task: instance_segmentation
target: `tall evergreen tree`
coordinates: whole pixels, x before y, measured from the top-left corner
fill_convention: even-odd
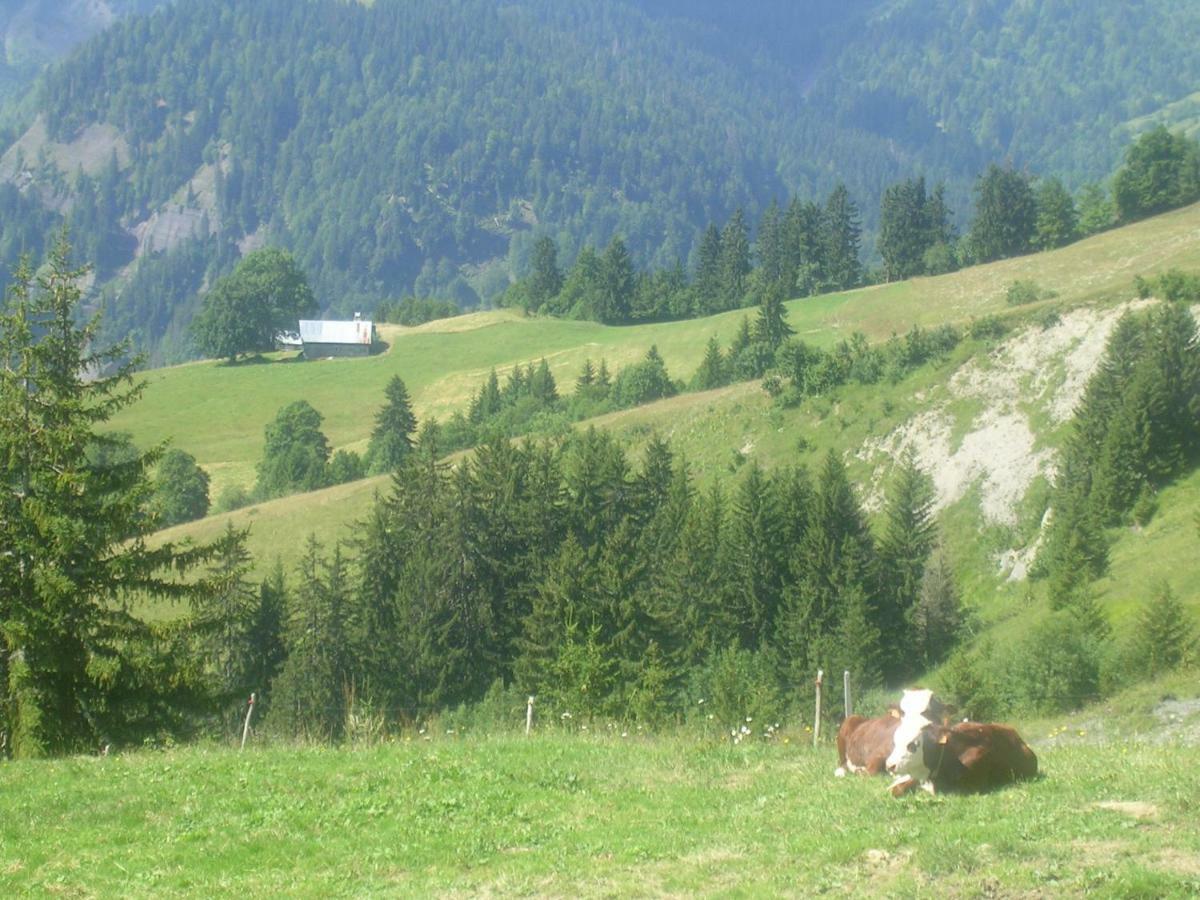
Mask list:
[[[740,483],[735,496],[730,534],[733,572],[732,589],[740,645],[746,649],[757,649],[766,645],[773,634],[786,570],[780,539],[784,529],[774,485],[755,461]]]
[[[890,677],[911,669],[913,642],[910,638],[908,623],[919,598],[923,576],[936,539],[936,528],[932,514],[934,496],[932,479],[918,467],[914,455],[909,451],[901,460],[890,486],[884,509],[884,531],[877,545],[880,570],[880,592],[876,601],[876,621],[886,638],[891,657],[885,662],[885,673]]]
[[[708,390],[723,386],[729,382],[728,363],[721,351],[719,343],[715,335],[710,337],[706,345],[705,354],[690,384],[691,388],[698,391]]]
[[[975,186],[975,216],[972,221],[969,239],[972,254],[977,261],[987,262],[1029,252],[1035,235],[1037,215],[1037,206],[1030,178],[1024,173],[992,164],[978,179]]]
[[[796,293],[806,296],[816,293],[824,281],[824,254],[822,246],[822,208],[813,201],[802,201],[797,197],[793,197],[785,214],[784,223],[785,262],[784,279]]]
[[[1165,581],[1155,586],[1153,595],[1145,602],[1139,613],[1133,633],[1129,663],[1134,670],[1147,677],[1155,677],[1176,668],[1186,660],[1195,658],[1197,647],[1195,629],[1188,619],[1187,612]]]
[[[632,262],[624,241],[618,236],[614,236],[600,261],[600,282],[599,305],[595,311],[595,318],[602,323],[613,324],[628,322],[630,318],[636,280]]]
[[[922,669],[930,669],[946,659],[959,639],[964,623],[961,595],[943,545],[938,545],[924,566],[918,599],[910,614],[914,651]]]
[[[859,212],[845,185],[839,184],[833,189],[826,202],[822,215],[820,247],[822,252],[821,270],[825,285],[832,290],[843,290],[859,285],[862,277],[862,265],[860,259],[861,227]]]
[[[367,451],[367,466],[369,471],[376,473],[392,471],[401,465],[413,449],[413,436],[417,428],[417,421],[413,413],[407,389],[403,380],[395,374],[384,388],[385,403],[376,416]]]
[[[169,543],[150,550],[145,539],[151,520],[144,511],[152,489],[148,473],[162,451],[155,449],[114,465],[93,466],[89,455],[111,417],[137,400],[141,391],[125,346],[102,347],[96,319],[81,319],[81,280],[86,273],[70,266],[71,249],[63,234],[36,279],[27,263],[19,266],[0,312],[0,517],[0,675],[0,725],[8,734],[8,752],[20,756],[93,750],[106,741],[133,741],[184,726],[184,713],[206,703],[206,694],[172,628],[152,628],[123,611],[132,594],[176,599],[198,597],[204,586],[177,582],[172,573],[202,560],[211,550],[183,552]]]
[[[707,314],[722,310],[722,247],[721,232],[714,223],[710,223],[702,234],[697,251],[697,261],[693,281],[693,291],[696,298],[695,305],[698,312]]]
[[[923,256],[930,243],[931,230],[927,221],[926,206],[927,201],[924,177],[919,177],[887,187],[881,200],[878,251],[884,262],[886,280],[901,280],[923,273]]]
[[[789,278],[787,238],[784,215],[773,197],[760,219],[756,240],[756,252],[759,262],[758,273],[761,284],[766,285],[783,282],[785,291],[789,293],[795,289],[794,277]]]
[[[722,230],[720,244],[720,279],[722,299],[720,308],[729,309],[740,307],[747,289],[747,280],[751,270],[750,247],[747,224],[743,210],[738,208]]]
[[[542,236],[534,243],[532,255],[531,271],[526,289],[531,311],[537,311],[548,301],[558,295],[563,285],[563,277],[557,262],[557,246],[550,236]]]
[[[789,337],[795,333],[787,320],[787,311],[784,305],[787,295],[783,282],[776,280],[763,288],[758,318],[755,324],[755,337],[774,351]]]

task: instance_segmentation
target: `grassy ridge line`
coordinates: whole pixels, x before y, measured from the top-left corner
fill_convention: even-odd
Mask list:
[[[389,377],[398,373],[408,385],[418,417],[441,416],[463,407],[491,367],[504,368],[546,357],[563,391],[568,391],[585,358],[606,357],[612,369],[641,357],[654,342],[674,377],[689,378],[702,358],[705,343],[712,334],[727,345],[747,311],[739,310],[703,319],[614,328],[589,322],[526,318],[506,310],[408,329],[393,326],[382,329],[391,346],[388,354],[364,360],[333,360],[314,363],[277,362],[229,366],[206,362],[148,372],[145,399],[113,419],[113,429],[129,432],[141,446],[165,440],[193,454],[212,476],[214,497],[229,483],[251,484],[263,444],[263,429],[282,405],[304,397],[325,416],[324,429],[334,447],[363,448]],[[789,321],[803,340],[826,346],[857,329],[876,341],[919,324],[925,327],[1005,311],[1005,288],[1015,279],[1029,279],[1058,294],[1056,305],[1101,302],[1126,296],[1134,275],[1154,273],[1172,266],[1200,267],[1200,205],[1097,236],[1060,250],[974,267],[960,272],[789,302]]]
[[[9,896],[43,893],[137,897],[444,895],[658,896],[733,893],[747,896],[972,894],[985,888],[1007,894],[1186,897],[1200,890],[1200,833],[1193,826],[1200,779],[1187,747],[1128,741],[1047,744],[1033,740],[1045,778],[979,797],[890,798],[884,779],[833,778],[834,750],[780,742],[733,745],[712,740],[538,734],[408,742],[350,750],[268,748],[249,752],[197,749],[5,765],[5,815],[0,822],[0,891]]]

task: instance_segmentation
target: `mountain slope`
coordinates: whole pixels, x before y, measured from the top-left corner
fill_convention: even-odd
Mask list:
[[[1173,267],[1200,268],[1200,206],[1193,206],[1055,251],[968,269],[959,273],[789,303],[789,321],[804,340],[824,347],[858,329],[877,342],[916,323],[926,328],[1002,314],[1010,327],[1008,335],[967,340],[941,362],[929,364],[895,384],[853,385],[782,409],[754,381],[601,416],[591,423],[614,432],[637,453],[655,432],[669,441],[703,481],[732,477],[749,460],[771,467],[803,462],[814,470],[830,447],[844,457],[869,509],[876,510],[895,458],[909,446],[936,481],[939,517],[966,596],[990,621],[1009,615],[1030,589],[1026,576],[1038,543],[1050,480],[1072,410],[1120,312],[1138,306],[1132,279]],[[265,424],[284,403],[305,396],[326,416],[325,429],[335,447],[364,448],[387,378],[399,373],[410,387],[419,419],[461,408],[488,371],[547,357],[562,390],[568,391],[585,358],[632,362],[656,342],[674,377],[690,377],[711,334],[727,345],[742,314],[652,326],[610,328],[591,323],[521,318],[507,312],[483,314],[390,332],[391,351],[377,359],[229,367],[203,363],[151,372],[144,401],[113,423],[142,444],[170,437],[211,471],[215,493],[229,483],[251,484]],[[253,525],[249,544],[265,568],[278,552],[290,564],[310,531],[327,543],[345,537],[389,481],[381,477],[266,503],[164,532],[163,538],[214,537],[230,522]],[[1162,561],[1195,559],[1195,475],[1162,493],[1159,512],[1146,528],[1117,535],[1110,574],[1098,583],[1099,597],[1119,621],[1130,615]],[[1017,278],[1034,281],[1058,296],[1018,310],[1006,307],[1005,288]],[[1200,575],[1175,566],[1167,574],[1179,598],[1200,607]],[[237,413],[220,414],[215,407],[237,396]]]
[[[1116,0],[1071,9],[1004,2],[918,4],[879,0],[793,4],[759,0],[739,5],[651,0],[606,3],[474,0],[448,6],[427,0],[380,0],[372,4],[216,1],[180,4],[119,22],[47,75],[37,95],[39,118],[0,164],[0,176],[73,221],[83,254],[98,263],[113,335],[132,333],[147,350],[172,335],[160,358],[187,358],[186,329],[199,291],[243,250],[269,239],[292,249],[310,274],[324,307],[343,313],[412,291],[472,301],[493,296],[524,270],[534,235],[551,234],[568,262],[584,244],[602,245],[620,233],[643,265],[667,265],[689,257],[700,229],[744,206],[752,223],[769,200],[789,193],[818,198],[844,180],[871,228],[884,186],[918,172],[946,184],[961,225],[965,224],[972,180],[988,161],[1004,158],[1075,183],[1109,174],[1136,124],[1194,91],[1198,63],[1183,39],[1197,25],[1192,7],[1155,0],[1139,5],[1136,17]],[[154,310],[135,306],[124,284],[143,266],[154,268]],[[104,163],[78,175],[79,154]]]

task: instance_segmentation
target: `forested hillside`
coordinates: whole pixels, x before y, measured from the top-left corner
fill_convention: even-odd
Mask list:
[[[53,220],[70,219],[81,256],[97,264],[109,335],[129,334],[163,360],[192,354],[186,329],[199,292],[248,248],[268,241],[290,248],[308,274],[323,307],[342,313],[413,293],[471,304],[492,298],[528,270],[534,241],[551,236],[568,265],[585,246],[602,247],[620,235],[638,266],[694,265],[704,229],[738,214],[756,224],[772,199],[824,200],[840,182],[864,219],[863,253],[870,261],[884,189],[918,174],[941,184],[958,228],[966,223],[974,179],[993,161],[1061,177],[1069,189],[1109,176],[1136,131],[1191,94],[1200,65],[1185,39],[1200,27],[1194,7],[1152,0],[1132,11],[1116,0],[1065,9],[1052,4],[775,3],[581,2],[471,0],[449,6],[424,0],[181,3],[120,21],[45,75],[23,119],[27,129],[2,157],[0,176]],[[14,237],[17,217],[5,218],[0,241],[7,253],[41,250],[39,240]]]
[[[144,12],[162,4],[166,0],[8,0],[0,6],[0,35],[4,42],[4,52],[0,62],[0,100],[17,96],[27,88],[42,66],[65,55],[76,45],[114,22],[118,17],[135,12]]]

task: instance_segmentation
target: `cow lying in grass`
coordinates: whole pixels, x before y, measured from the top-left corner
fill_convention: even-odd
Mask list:
[[[886,715],[874,718],[851,715],[844,720],[837,733],[838,767],[835,771],[835,776],[842,777],[849,773],[874,775],[884,773],[887,759],[894,747],[894,734],[905,716],[920,716],[941,720],[948,709],[928,690],[911,690],[904,693],[900,705],[890,707]]]
[[[1006,725],[963,722],[950,726],[933,722],[922,716],[904,717],[893,732],[893,748],[886,762],[886,769],[897,777],[890,789],[895,798],[918,786],[932,794],[944,791],[979,792],[1018,780],[1035,777],[1037,773],[1037,758],[1015,730]]]

